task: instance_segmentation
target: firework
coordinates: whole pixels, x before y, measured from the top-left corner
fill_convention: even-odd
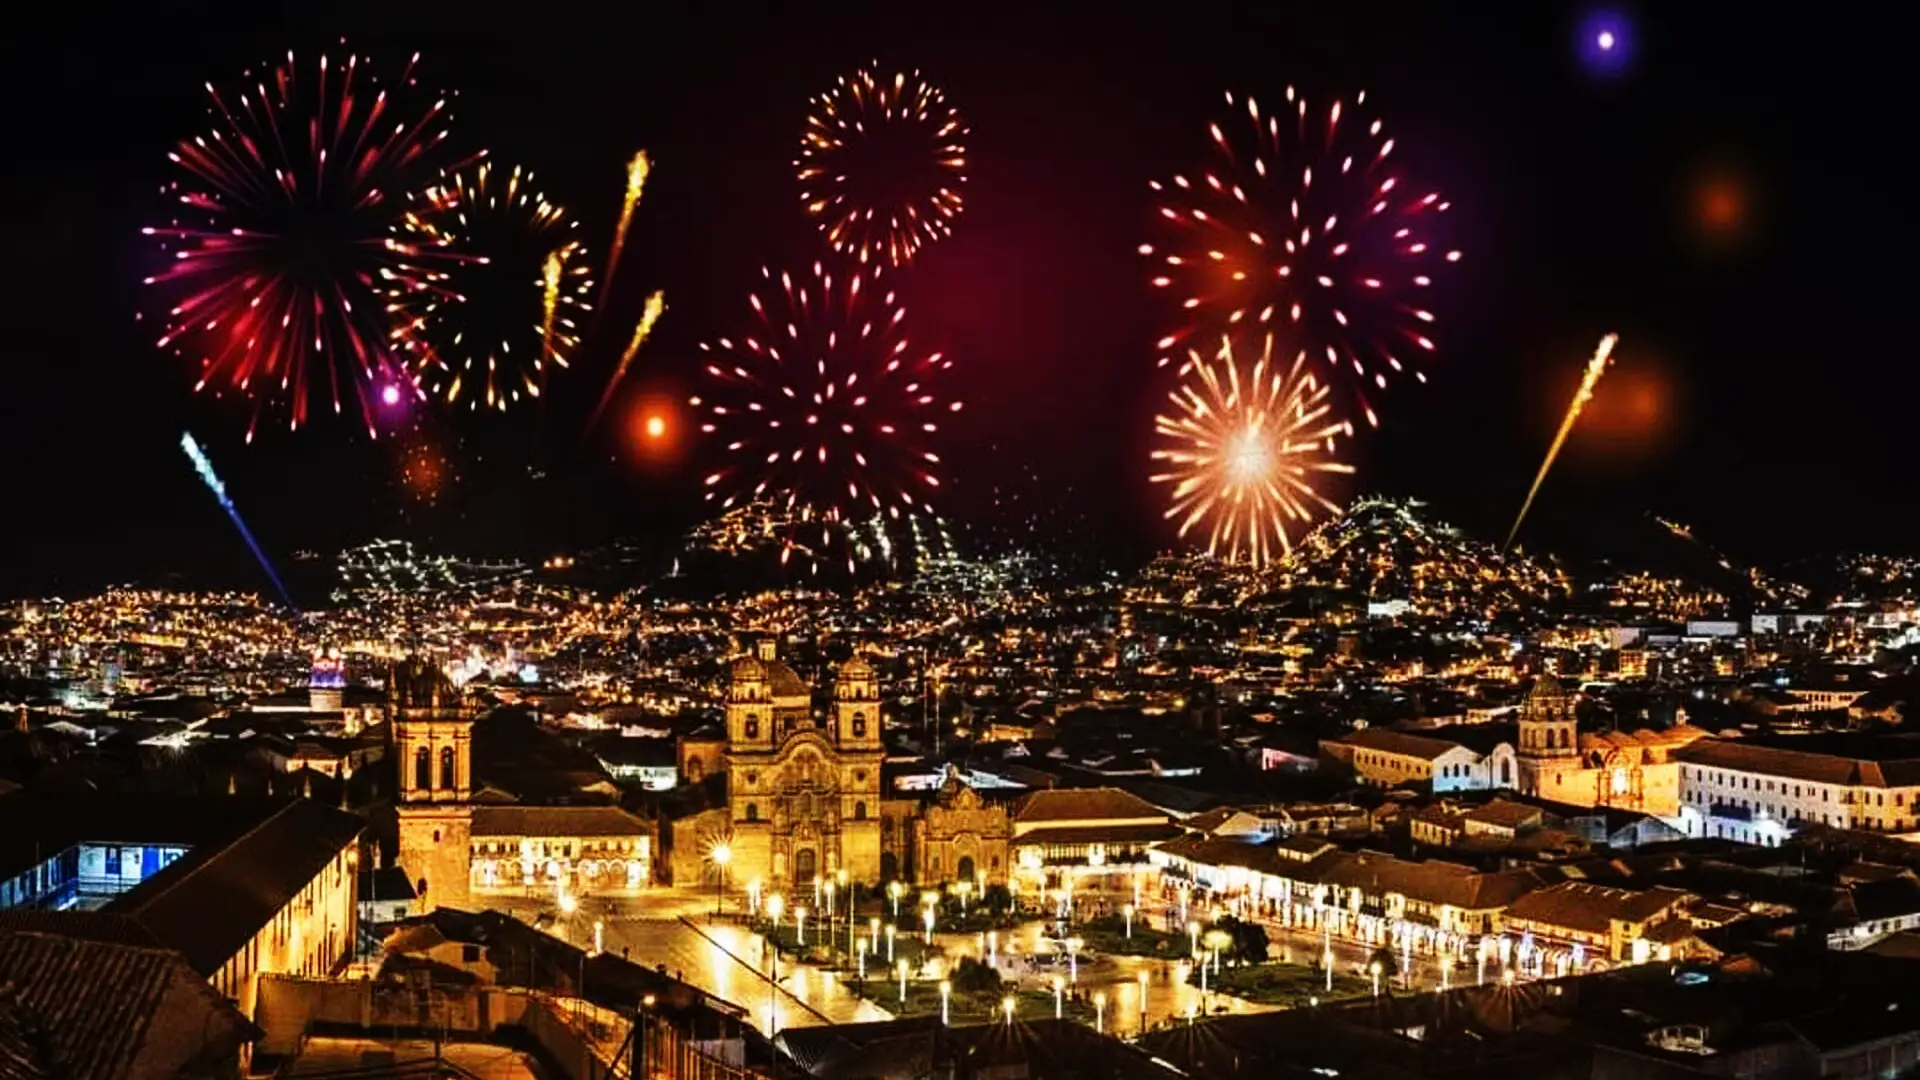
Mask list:
[[[650,171],[650,157],[643,149],[629,162],[627,180],[622,204],[609,254],[606,276],[609,289],[622,253],[633,216],[641,200]]]
[[[582,430],[582,442],[597,425],[613,395],[640,349],[648,339],[666,307],[663,292],[656,291],[647,298],[641,318],[637,321],[633,333],[603,391]]]
[[[950,235],[952,223],[963,207],[966,126],[941,91],[914,72],[882,76],[872,66],[839,79],[833,89],[814,100],[795,165],[802,189],[802,201],[836,251],[855,257],[863,264],[900,266],[910,261],[924,245]]]
[[[419,382],[448,403],[505,411],[513,404],[540,397],[553,367],[565,368],[578,344],[593,285],[585,248],[577,237],[577,223],[536,189],[533,174],[518,167],[504,169],[483,161],[456,172],[415,197],[395,228],[394,247],[409,257],[410,269],[388,281],[387,302],[395,348],[407,356]]]
[[[940,457],[926,446],[942,416],[961,410],[961,402],[944,398],[935,386],[952,361],[915,346],[905,334],[905,310],[879,282],[877,268],[839,277],[815,264],[810,274],[762,272],[766,287],[749,298],[757,323],[745,336],[702,345],[714,391],[690,403],[708,414],[701,431],[722,434],[729,463],[706,478],[707,497],[725,509],[762,499],[776,506],[785,519],[782,561],[798,553],[818,568],[830,551],[844,549],[849,568],[866,557],[887,557],[884,547],[859,538],[868,531],[932,514],[929,501],[938,490]]]
[[[198,368],[197,388],[235,394],[252,402],[249,441],[265,412],[284,413],[292,429],[304,423],[317,400],[340,414],[349,398],[356,400],[370,432],[375,432],[376,404],[389,387],[415,392],[405,366],[391,354],[382,295],[395,283],[420,277],[406,250],[390,241],[388,229],[416,185],[431,178],[449,119],[446,98],[423,97],[415,76],[416,55],[391,81],[379,79],[367,57],[322,55],[316,64],[298,65],[291,53],[283,64],[246,76],[238,90],[209,89],[212,129],[181,141],[169,157],[186,175],[162,189],[176,209],[172,222],[142,230],[159,241],[172,264],[145,281],[168,299],[160,345]]]
[[[289,594],[264,552],[241,517],[206,455],[190,433],[183,433],[180,444],[192,463],[197,473],[229,518],[283,601],[290,608],[294,606]]]
[[[1437,268],[1459,260],[1460,252],[1436,247],[1427,231],[1450,206],[1437,192],[1413,190],[1394,169],[1394,141],[1384,136],[1382,121],[1365,116],[1366,96],[1315,106],[1289,88],[1283,110],[1268,114],[1255,100],[1226,95],[1231,117],[1208,127],[1220,160],[1197,174],[1151,184],[1163,199],[1158,215],[1176,232],[1169,244],[1139,248],[1156,263],[1152,283],[1178,295],[1187,324],[1160,340],[1161,366],[1169,364],[1189,338],[1204,339],[1251,323],[1278,330],[1322,378],[1350,389],[1370,426],[1378,422],[1367,396],[1404,371],[1424,381],[1418,366],[1436,347],[1432,336],[1435,317],[1422,298]]]
[[[1205,522],[1210,553],[1261,567],[1291,551],[1293,531],[1310,525],[1320,512],[1337,516],[1340,508],[1314,488],[1320,474],[1351,474],[1352,467],[1335,460],[1336,439],[1351,434],[1351,424],[1333,418],[1328,386],[1312,373],[1304,357],[1283,366],[1272,359],[1273,337],[1265,337],[1257,360],[1245,367],[1234,355],[1231,340],[1225,338],[1214,360],[1191,352],[1182,385],[1168,395],[1174,411],[1155,417],[1155,429],[1163,444],[1150,455],[1167,470],[1151,477],[1151,482],[1173,485],[1166,519],[1178,519],[1181,538]]]
[[[1585,406],[1591,399],[1598,382],[1612,362],[1612,351],[1618,340],[1618,334],[1607,334],[1602,340],[1588,364],[1556,434],[1539,469],[1506,540],[1505,546],[1510,548],[1542,484]]]

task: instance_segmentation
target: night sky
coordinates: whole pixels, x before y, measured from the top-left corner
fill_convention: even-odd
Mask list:
[[[799,205],[791,164],[809,97],[868,60],[926,71],[970,121],[968,205],[952,239],[926,250],[900,286],[921,334],[954,356],[967,412],[946,431],[952,515],[981,519],[1002,487],[1123,561],[1171,542],[1146,479],[1151,416],[1169,387],[1152,347],[1171,319],[1135,250],[1153,225],[1149,182],[1208,160],[1205,125],[1230,87],[1278,101],[1289,82],[1320,98],[1365,88],[1387,117],[1407,170],[1454,201],[1453,238],[1468,256],[1440,288],[1439,352],[1427,385],[1401,384],[1379,399],[1384,428],[1361,442],[1355,489],[1426,498],[1442,516],[1496,541],[1504,533],[1595,340],[1617,329],[1620,357],[1541,497],[1529,530],[1536,545],[1578,550],[1655,511],[1744,557],[1912,546],[1911,404],[1918,389],[1906,308],[1911,237],[1894,35],[1801,12],[1766,19],[1748,5],[1690,2],[1632,8],[1632,69],[1598,80],[1580,65],[1578,31],[1589,5],[1304,4],[1086,6],[884,5],[598,5],[667,13],[645,20],[553,4],[144,4],[109,17],[84,5],[52,5],[0,41],[8,136],[0,204],[6,380],[0,384],[0,448],[9,466],[0,595],[69,592],[179,572],[195,583],[256,585],[243,548],[177,447],[183,428],[199,436],[267,548],[281,557],[394,535],[459,552],[541,555],[622,535],[669,535],[700,516],[701,447],[673,461],[637,461],[621,437],[633,401],[682,402],[695,383],[694,343],[744,326],[746,294],[763,262],[803,265],[822,245]],[[203,84],[298,47],[303,57],[341,37],[385,59],[422,49],[425,79],[458,90],[456,140],[532,167],[604,252],[630,154],[645,146],[656,163],[602,331],[541,409],[504,421],[463,421],[462,479],[437,508],[415,510],[396,488],[390,453],[348,422],[266,432],[249,448],[237,404],[203,399],[133,318],[156,257],[138,229],[160,218],[170,143],[205,128]],[[577,432],[645,295],[665,288],[671,308],[600,435],[576,453]]]

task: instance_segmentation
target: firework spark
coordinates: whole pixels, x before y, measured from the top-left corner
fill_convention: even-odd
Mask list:
[[[174,220],[142,231],[160,242],[172,265],[145,280],[168,298],[159,345],[198,367],[197,388],[235,394],[252,402],[249,441],[265,411],[284,412],[291,428],[302,426],[316,397],[342,413],[347,397],[356,398],[370,433],[377,434],[375,407],[381,392],[411,380],[390,349],[381,296],[393,282],[419,278],[408,251],[390,242],[387,230],[416,183],[430,179],[450,121],[446,98],[429,98],[417,109],[416,55],[391,82],[378,78],[369,59],[351,54],[301,67],[290,52],[284,63],[258,73],[248,72],[237,92],[209,86],[212,130],[180,142],[169,156],[187,175],[162,189],[176,207]]]
[[[1393,168],[1395,142],[1384,135],[1382,121],[1363,116],[1367,95],[1316,107],[1288,87],[1286,108],[1266,113],[1254,99],[1225,95],[1232,119],[1208,125],[1220,161],[1196,174],[1150,185],[1164,198],[1158,215],[1177,231],[1170,245],[1140,247],[1155,264],[1153,284],[1177,294],[1187,323],[1159,340],[1162,367],[1173,361],[1183,343],[1252,323],[1280,329],[1323,379],[1349,388],[1370,426],[1378,422],[1367,396],[1404,371],[1425,380],[1417,365],[1435,350],[1433,313],[1422,298],[1437,268],[1459,260],[1462,253],[1436,246],[1427,231],[1450,206],[1436,191],[1415,191]]]
[[[396,226],[394,247],[406,254],[415,268],[393,279],[386,294],[395,345],[407,355],[419,380],[448,403],[499,410],[541,396],[552,367],[565,368],[578,345],[593,286],[585,248],[576,237],[577,222],[537,191],[531,171],[497,168],[484,161],[456,172],[418,196]]]
[[[702,345],[714,390],[709,398],[694,397],[690,404],[710,414],[701,431],[722,434],[730,463],[706,477],[707,497],[726,509],[761,499],[778,504],[792,523],[784,540],[783,561],[798,552],[817,568],[830,550],[844,549],[849,570],[865,557],[888,555],[884,547],[859,540],[860,530],[931,515],[930,499],[938,492],[940,457],[925,445],[944,415],[960,411],[963,403],[942,397],[935,385],[953,362],[915,346],[905,334],[905,310],[879,282],[878,268],[837,276],[815,264],[810,274],[762,272],[767,287],[750,297],[757,325],[744,336]]]
[[[1168,396],[1175,411],[1155,417],[1155,431],[1164,444],[1150,455],[1167,470],[1151,477],[1151,482],[1173,484],[1166,519],[1180,519],[1180,537],[1206,522],[1209,552],[1262,567],[1292,550],[1292,530],[1310,525],[1319,512],[1337,516],[1341,509],[1315,489],[1319,474],[1351,474],[1352,467],[1333,458],[1337,438],[1351,435],[1351,424],[1333,418],[1328,388],[1299,356],[1284,368],[1272,360],[1273,337],[1267,334],[1258,359],[1246,368],[1234,357],[1231,339],[1224,339],[1214,360],[1190,351],[1183,384]]]
[[[596,427],[617,388],[640,349],[649,338],[656,324],[666,309],[663,292],[657,290],[648,297],[641,317],[636,324],[632,335],[602,393],[582,430],[582,441]]]
[[[1585,406],[1591,399],[1598,383],[1612,362],[1612,351],[1617,343],[1618,335],[1610,333],[1603,337],[1585,370],[1582,379],[1566,412],[1505,542],[1505,547],[1510,548],[1542,484]]]
[[[814,100],[795,165],[802,188],[802,201],[836,251],[855,257],[863,264],[904,266],[927,244],[950,235],[953,221],[962,210],[967,128],[942,91],[914,72],[880,76],[872,66],[838,80],[836,87]]]

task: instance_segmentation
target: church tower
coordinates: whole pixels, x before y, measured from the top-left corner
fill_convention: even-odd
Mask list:
[[[398,789],[399,863],[415,884],[424,911],[439,907],[467,910],[470,902],[471,762],[472,715],[460,693],[441,672],[415,660],[393,672],[389,688]]]
[[[833,705],[836,741],[842,750],[875,751],[880,749],[879,695],[873,669],[867,661],[857,656],[840,666],[835,683]]]
[[[1579,753],[1574,703],[1555,676],[1544,673],[1537,676],[1521,707],[1518,722],[1518,749],[1523,794],[1536,795],[1547,787],[1542,782],[1542,776],[1577,765]]]

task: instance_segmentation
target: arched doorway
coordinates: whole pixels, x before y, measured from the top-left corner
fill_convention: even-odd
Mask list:
[[[956,867],[956,881],[972,883],[976,879],[975,861],[971,855],[960,857]]]
[[[803,848],[795,853],[794,866],[794,879],[796,883],[803,884],[812,882],[817,874],[816,854],[812,848]]]

